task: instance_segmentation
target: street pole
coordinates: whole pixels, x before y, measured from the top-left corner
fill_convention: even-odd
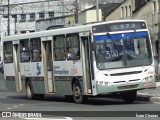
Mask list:
[[[160,12],[159,14],[160,10],[160,1],[158,1],[158,9],[159,7],[157,15],[158,17],[157,16],[158,20],[158,24],[157,22],[158,30],[158,45],[157,49],[158,53],[157,62],[157,78],[155,78],[159,80],[160,76],[159,69],[160,71],[160,66],[159,68],[160,64],[159,66],[160,62]]]
[[[7,27],[8,32],[8,36],[10,36],[10,1],[8,0],[8,29]]]
[[[75,23],[78,24],[78,8],[79,10],[78,4],[78,0],[76,0],[75,3]]]
[[[159,46],[160,44],[160,1],[158,1],[158,7],[159,5],[158,9],[159,7],[158,11],[159,9],[158,14],[158,34]],[[160,45],[159,48],[160,50]]]
[[[99,22],[99,2],[100,1],[96,0],[96,10],[97,22]]]

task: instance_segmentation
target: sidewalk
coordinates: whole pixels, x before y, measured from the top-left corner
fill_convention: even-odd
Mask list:
[[[147,89],[138,91],[137,96],[137,100],[138,100],[142,101],[141,100],[145,101],[160,102],[160,82],[155,83],[158,84],[155,86],[158,86],[154,89]]]

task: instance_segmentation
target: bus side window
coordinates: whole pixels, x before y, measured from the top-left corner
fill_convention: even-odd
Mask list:
[[[36,62],[41,61],[41,42],[40,38],[35,38],[31,39],[31,51],[32,61],[38,61]]]
[[[54,38],[54,59],[57,60],[65,60],[67,55],[65,48],[65,36],[64,35],[60,35],[58,36],[54,36],[53,40]]]
[[[13,46],[12,48],[13,45],[11,41],[7,42],[4,42],[4,47],[3,48],[4,54],[3,52],[4,56],[4,62],[7,63],[12,63],[13,61]]]
[[[25,40],[20,40],[20,58],[21,62],[29,62],[30,61],[30,57],[29,46],[29,39],[23,39]]]
[[[66,38],[67,42],[67,57],[68,55],[67,59],[70,60],[76,60],[80,59],[80,45],[79,40],[80,42],[79,38],[79,34],[74,34],[76,33],[68,35],[67,36],[67,40]]]

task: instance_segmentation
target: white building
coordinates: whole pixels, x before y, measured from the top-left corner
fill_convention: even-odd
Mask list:
[[[72,10],[74,6],[72,4],[74,0],[33,0],[10,0],[10,19],[14,18],[15,19],[14,23],[11,19],[10,24],[15,24],[15,33],[20,34],[20,33],[33,32],[35,31],[35,24],[36,20],[43,19],[54,18],[54,17],[67,15],[72,13],[71,9]],[[9,16],[8,15],[8,10],[6,0],[1,0],[1,18]],[[3,22],[8,22],[4,20],[3,20]],[[1,28],[3,25],[2,23]],[[10,27],[11,29],[11,26]]]

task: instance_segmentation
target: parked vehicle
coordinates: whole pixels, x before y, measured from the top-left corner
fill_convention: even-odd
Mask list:
[[[3,65],[3,60],[0,60],[0,72],[3,73],[4,72]]]

